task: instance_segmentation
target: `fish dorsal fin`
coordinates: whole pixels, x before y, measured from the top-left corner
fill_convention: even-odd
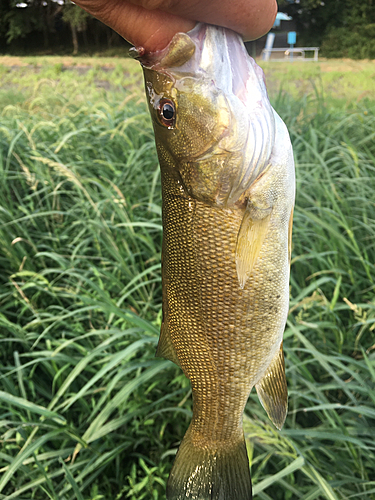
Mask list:
[[[262,405],[276,428],[281,429],[284,423],[286,417],[288,404],[287,400],[288,396],[286,379],[285,374],[285,367],[283,351],[283,343],[275,356],[262,379],[256,385],[257,394]]]
[[[178,366],[181,366],[178,359],[177,354],[173,345],[168,326],[166,322],[163,322],[161,328],[160,336],[158,344],[156,353],[156,357],[162,357],[171,361]]]
[[[251,274],[255,264],[259,256],[264,240],[266,236],[270,219],[272,208],[258,208],[249,202],[244,214],[239,232],[237,237],[236,252],[236,266],[239,284],[242,289],[245,287],[247,281]]]

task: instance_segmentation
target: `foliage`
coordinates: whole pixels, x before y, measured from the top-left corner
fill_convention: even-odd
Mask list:
[[[111,47],[113,40],[118,39],[109,28],[97,21],[84,11],[68,0],[58,2],[54,0],[26,0],[22,2],[15,0],[0,0],[0,48],[2,44],[10,51],[30,46],[37,51],[41,49],[48,50],[55,50],[68,45],[69,27],[73,34],[73,44],[76,52],[78,49],[79,37],[78,32],[86,43],[89,35],[91,39],[91,46],[103,43],[103,34],[106,35],[108,47]]]
[[[65,5],[62,16],[64,20],[68,22],[79,30],[84,30],[86,25],[86,21],[89,14],[85,11],[74,4],[69,0]]]
[[[366,58],[371,59],[375,59],[375,22],[374,24],[358,25],[349,30],[345,27],[334,28],[329,31],[322,44],[322,54],[331,57],[346,57],[354,59],[362,59]]]
[[[161,319],[160,254],[161,245],[160,180],[152,132],[143,96],[142,77],[131,60],[111,68],[68,69],[56,60],[39,68],[0,69],[5,90],[0,95],[0,225],[0,418],[2,424],[0,498],[23,500],[163,499],[166,480],[176,448],[188,424],[191,412],[189,384],[175,365],[153,357]],[[291,408],[284,428],[280,433],[272,427],[254,393],[250,396],[245,421],[256,499],[373,499],[375,486],[372,475],[375,461],[375,360],[373,334],[375,322],[375,206],[373,202],[375,161],[375,98],[364,97],[361,102],[322,96],[331,83],[318,67],[305,65],[266,67],[268,78],[283,71],[294,82],[293,95],[275,88],[272,101],[289,126],[296,156],[297,184],[291,286],[291,306],[284,343]],[[340,89],[359,92],[343,82],[347,77],[340,73]],[[310,82],[310,93],[301,83]]]
[[[41,31],[42,25],[40,13],[41,1],[37,0],[25,2],[26,8],[20,8],[16,6],[20,3],[15,0],[5,0],[0,6],[0,34],[5,36],[7,44],[12,42],[13,40],[26,37],[29,33]]]
[[[40,23],[38,19],[35,15],[28,15],[20,9],[13,9],[8,12],[4,14],[3,20],[3,24],[7,25],[6,34],[6,39],[8,44],[13,40],[19,38],[23,38],[27,35],[35,30],[39,30],[40,26]]]
[[[296,1],[282,0],[279,5],[281,9],[291,15],[296,22],[299,33],[299,40],[300,44],[312,43],[316,45],[322,45],[322,54],[327,57],[374,58],[374,43],[375,8],[372,0],[366,0],[359,2],[355,0],[304,0]]]
[[[73,49],[74,47],[73,54],[76,55],[79,49],[78,42],[77,31],[84,31],[86,28],[87,19],[89,15],[88,13],[74,4],[69,0],[67,0],[64,5],[64,7],[62,15],[62,19],[70,25],[72,33]]]
[[[124,41],[114,32],[94,19],[70,1],[58,2],[51,0],[26,0],[22,2],[15,0],[1,0],[0,5],[0,40],[8,51],[46,50],[53,51],[71,50],[70,35],[72,38],[73,54],[76,55],[84,42],[86,51],[91,51],[94,44],[98,47],[106,44],[108,49],[112,48],[113,43],[124,46]],[[298,32],[298,44],[304,45],[322,46],[321,54],[327,57],[339,57],[370,58],[374,57],[374,40],[375,10],[372,0],[303,0],[279,0],[279,8],[292,16]]]

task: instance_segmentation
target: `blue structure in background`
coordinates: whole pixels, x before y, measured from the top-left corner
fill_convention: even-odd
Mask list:
[[[293,45],[296,43],[296,32],[294,31],[290,31],[289,33],[288,31],[288,36],[287,38],[288,44]],[[291,48],[293,48],[292,46]]]
[[[284,13],[280,12],[278,12],[276,16],[275,21],[273,25],[273,28],[278,27],[280,27],[281,21],[289,21],[293,18]]]
[[[297,26],[296,22],[287,14],[282,12],[278,12],[273,26],[274,30],[256,42],[252,42],[251,48],[253,57],[257,56],[257,46],[264,44],[261,52],[261,56],[264,61],[286,61],[293,62],[294,58],[300,61],[318,61],[318,57],[319,47],[300,47],[296,48],[296,42],[297,34],[296,30]],[[306,52],[313,53],[313,57],[306,57]],[[299,0],[285,0],[289,2],[296,2]]]
[[[290,49],[294,49],[293,48],[296,42],[296,32],[294,31],[290,31],[289,33],[288,31],[287,41],[290,46]],[[290,61],[293,62],[293,50],[291,50],[290,55]]]

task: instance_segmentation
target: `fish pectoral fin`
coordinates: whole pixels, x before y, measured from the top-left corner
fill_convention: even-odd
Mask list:
[[[162,357],[171,361],[178,366],[181,366],[178,359],[177,354],[173,345],[169,330],[167,324],[163,321],[161,328],[160,336],[156,352],[156,357]]]
[[[271,363],[262,379],[256,385],[257,394],[262,405],[276,428],[281,429],[284,423],[286,417],[288,404],[287,398],[288,400],[287,386],[285,374],[285,367],[283,349],[283,344],[281,343],[280,349]]]
[[[247,281],[250,276],[258,258],[267,232],[272,211],[272,207],[264,208],[258,208],[250,203],[245,211],[237,238],[236,251],[236,266],[239,283],[241,290],[245,287]]]

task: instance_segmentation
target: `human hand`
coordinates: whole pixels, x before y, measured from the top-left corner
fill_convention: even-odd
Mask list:
[[[269,31],[273,24],[277,11],[276,0],[74,0],[76,4],[109,26],[135,46],[142,46],[148,51],[154,51],[163,49],[177,32],[186,32],[193,28],[197,21],[213,24],[229,28],[241,34],[245,40],[249,40],[258,38]]]

